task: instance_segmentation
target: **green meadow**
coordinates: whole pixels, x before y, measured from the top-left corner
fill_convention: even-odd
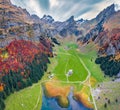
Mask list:
[[[66,75],[67,73],[70,69],[73,70],[73,74],[70,76],[68,78],[69,81],[82,81],[86,79],[84,78],[86,78],[88,74],[87,72],[79,60],[77,55],[75,55],[79,52],[75,51],[74,52],[74,53],[71,52],[75,49],[71,48],[73,49],[70,48],[70,50],[68,49],[65,50],[65,48],[60,48],[60,49],[57,53],[57,55],[55,59],[56,59],[58,63],[54,70],[52,71],[55,75],[60,81],[65,81],[67,80]]]
[[[54,74],[54,76],[58,81],[71,82],[80,81],[84,81],[88,75],[87,71],[86,70],[82,64],[79,59],[79,57],[83,60],[86,66],[89,70],[91,72],[91,76],[92,76],[99,82],[105,81],[104,80],[104,76],[99,66],[94,63],[96,56],[96,51],[88,51],[89,49],[85,51],[84,52],[80,50],[78,52],[78,46],[75,44],[71,42],[72,43],[66,43],[61,46],[56,46],[54,49],[54,53],[57,55],[53,58],[50,58],[51,64],[48,65],[48,69],[43,78],[42,79],[42,80],[32,86],[24,89],[20,91],[10,95],[5,101],[6,105],[6,109],[4,110],[40,110],[40,109],[42,102],[42,95],[41,90],[42,92],[41,86],[41,82],[42,81],[46,81],[51,80],[47,77],[49,76],[49,72]],[[73,70],[73,74],[67,78],[66,75],[66,73],[71,69]],[[72,85],[78,86],[77,83],[75,84]],[[88,48],[90,47],[85,47]]]
[[[40,110],[40,107],[42,103],[41,91],[40,82],[36,84],[35,84],[32,86],[24,89],[18,92],[14,92],[16,93],[10,95],[6,100],[5,102],[6,106],[5,110]]]

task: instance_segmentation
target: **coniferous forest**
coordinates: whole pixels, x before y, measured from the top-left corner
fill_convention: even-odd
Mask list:
[[[119,59],[118,61],[114,59],[114,56],[112,55],[108,56],[102,57],[97,58],[95,62],[96,64],[100,64],[100,67],[103,72],[104,70],[105,75],[109,75],[110,77],[115,76],[119,73],[120,69],[119,66],[120,68],[120,63]]]

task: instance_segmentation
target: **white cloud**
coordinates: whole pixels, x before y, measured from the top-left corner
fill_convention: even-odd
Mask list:
[[[105,0],[97,4],[93,5],[93,9],[88,12],[83,14],[76,18],[77,19],[83,18],[87,19],[91,19],[96,17],[101,11],[109,6],[114,3],[116,7],[115,6],[116,11],[119,10],[120,10],[120,0]]]
[[[50,0],[50,8],[54,7],[59,5],[59,1],[57,0]]]
[[[12,3],[23,8],[26,8],[27,10],[28,11],[32,14],[37,14],[39,16],[43,15],[42,14],[41,8],[40,8],[38,3],[36,1],[38,0],[29,0],[29,3],[28,0],[21,1],[19,0],[11,0]]]
[[[33,14],[37,14],[40,18],[42,14],[41,7],[40,9],[38,2],[37,4],[36,0],[30,0],[29,4],[27,5],[28,9],[30,9],[32,13]]]
[[[43,9],[42,11],[42,7],[40,7],[38,0],[11,0],[12,2],[13,3],[17,5],[27,9],[31,14],[36,14],[40,17],[41,17],[45,14],[49,14],[56,20],[62,20],[62,21],[67,19],[71,16],[73,15],[77,18],[74,19],[78,19],[82,18],[86,19],[90,19],[94,18],[97,14],[105,8],[113,3],[117,4],[116,6],[116,10],[120,9],[120,0],[94,0],[96,1],[92,0],[91,1],[89,0],[68,0],[70,1],[66,0],[49,0],[50,4],[50,8],[46,13]]]

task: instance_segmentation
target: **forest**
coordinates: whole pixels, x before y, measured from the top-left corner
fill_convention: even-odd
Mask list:
[[[113,55],[109,55],[109,56],[102,57],[98,57],[95,61],[95,63],[100,65],[101,70],[104,71],[105,75],[111,76],[109,77],[116,76],[120,71],[120,60],[115,60],[114,56]]]
[[[2,49],[0,49],[0,110],[4,110],[5,108],[4,100],[12,93],[13,93],[16,91],[18,91],[26,87],[30,86],[34,83],[38,82],[38,80],[40,80],[44,74],[44,73],[47,69],[47,63],[50,63],[49,59],[50,55],[52,58],[52,48],[49,40],[45,38],[43,44],[41,41],[38,43],[34,43],[30,41],[20,40],[16,40],[12,41],[9,45]]]

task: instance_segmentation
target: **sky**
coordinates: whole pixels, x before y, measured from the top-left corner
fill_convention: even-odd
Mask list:
[[[84,19],[89,19],[89,20],[95,17],[101,11],[108,6],[114,3],[116,6],[116,10],[120,9],[120,0],[11,0],[11,1],[13,4],[21,7],[27,9],[27,11],[31,14],[35,14],[39,16],[41,19],[46,13],[46,15],[50,15],[57,21],[64,21],[68,19],[69,17],[73,15],[76,20],[83,18]]]

